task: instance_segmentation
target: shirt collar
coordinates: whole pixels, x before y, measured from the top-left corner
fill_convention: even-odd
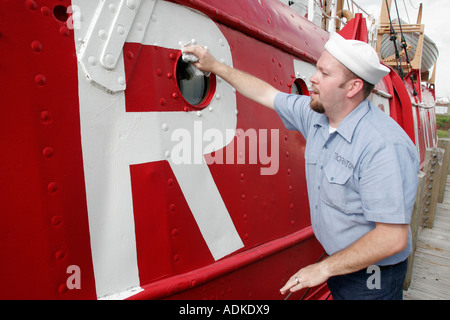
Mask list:
[[[350,143],[352,142],[353,134],[360,120],[366,115],[370,108],[368,99],[366,99],[359,104],[354,110],[343,119],[338,128],[336,132],[340,134],[346,141]],[[329,122],[328,118],[324,114],[320,114],[317,118],[314,125],[316,126],[320,126],[328,130]]]
[[[351,143],[353,136],[355,130],[361,119],[366,115],[370,108],[368,99],[366,99],[359,104],[354,110],[343,119],[338,128],[337,131],[347,142]]]
[[[315,120],[314,127],[319,128],[325,141],[329,138],[328,128],[329,126],[329,121],[327,117],[323,114],[321,114],[317,113],[317,116]]]

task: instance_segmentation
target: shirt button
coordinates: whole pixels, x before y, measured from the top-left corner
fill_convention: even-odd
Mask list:
[[[318,190],[320,190],[320,186],[318,186]]]
[[[332,176],[330,180],[333,181],[336,179],[333,177]]]

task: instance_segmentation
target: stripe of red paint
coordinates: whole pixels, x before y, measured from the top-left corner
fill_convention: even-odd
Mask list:
[[[130,166],[133,196],[137,254],[140,280],[141,286],[148,284],[158,279],[190,271],[215,262],[202,236],[176,179],[167,161],[161,161]]]
[[[91,256],[83,173],[79,117],[77,67],[73,34],[63,23],[55,19],[50,10],[55,4],[69,6],[71,1],[31,1],[1,1],[0,6],[0,84],[1,88],[0,147],[2,154],[0,158],[0,248],[2,262],[0,266],[0,299],[79,299],[96,298]],[[72,264],[80,267],[81,290],[68,290],[66,283],[69,276],[66,269]]]

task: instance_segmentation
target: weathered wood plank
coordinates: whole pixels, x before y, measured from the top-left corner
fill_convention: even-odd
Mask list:
[[[446,183],[446,179],[444,179],[444,172],[446,177],[449,166],[450,158],[450,138],[440,138],[438,143],[438,147],[445,150],[444,155],[442,161],[441,173],[442,179],[440,179],[439,186],[439,193],[437,201],[442,204],[444,198]]]
[[[435,219],[433,229],[425,228],[421,230],[418,236],[417,243],[409,288],[404,293],[404,300],[450,300],[450,176],[447,176],[443,202],[436,206]]]

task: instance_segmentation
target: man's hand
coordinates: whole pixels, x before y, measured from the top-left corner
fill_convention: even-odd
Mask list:
[[[328,280],[329,276],[321,261],[320,263],[313,264],[301,269],[290,278],[286,283],[280,290],[281,293],[284,294],[288,292],[288,291],[295,292],[304,288],[313,287],[320,285]]]
[[[191,53],[195,55],[199,60],[198,62],[192,64],[194,65],[194,66],[202,71],[216,73],[217,71],[217,67],[218,67],[220,63],[209,53],[209,51],[198,45],[194,46],[190,46],[190,45],[183,48],[183,52],[186,53]]]

